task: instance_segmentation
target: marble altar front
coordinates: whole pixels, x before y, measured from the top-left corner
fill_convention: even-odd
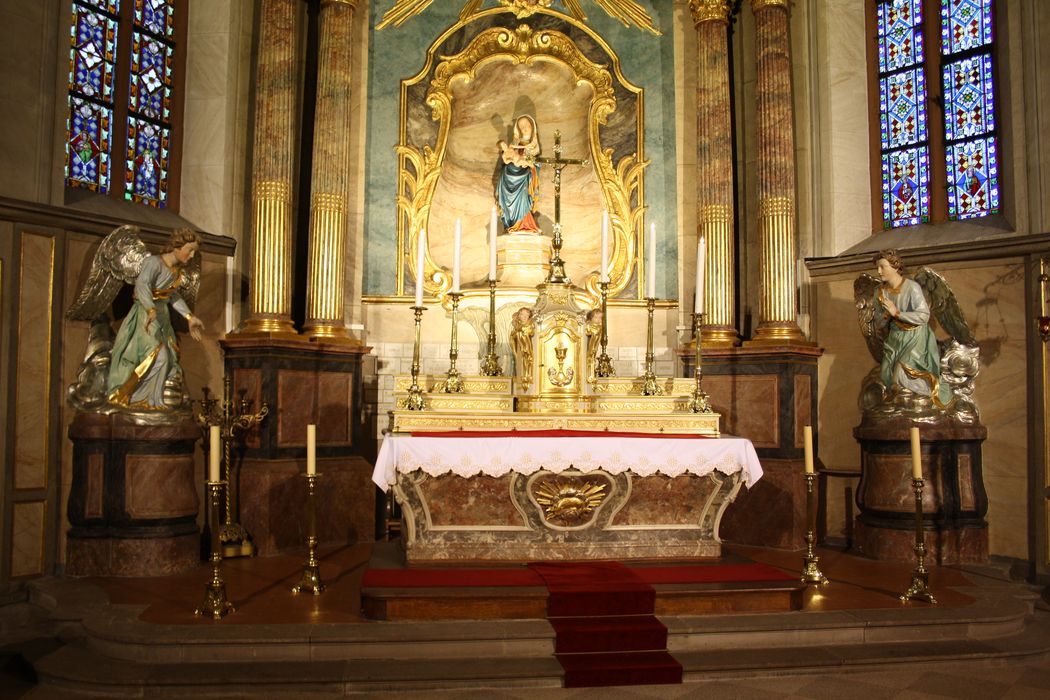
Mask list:
[[[382,489],[392,489],[402,511],[401,539],[408,564],[459,561],[504,561],[594,559],[639,560],[717,558],[722,554],[718,522],[743,485],[752,486],[763,474],[751,442],[741,438],[704,438],[693,435],[647,435],[561,431],[522,432],[514,434],[460,432],[438,436],[388,435],[377,459],[373,480]]]

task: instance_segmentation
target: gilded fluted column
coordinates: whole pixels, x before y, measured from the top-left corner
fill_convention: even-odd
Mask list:
[[[727,0],[690,0],[690,7],[696,28],[698,77],[697,84],[697,235],[705,237],[707,246],[704,298],[705,322],[701,335],[704,346],[736,345],[740,340],[735,326],[735,250],[733,224],[733,168],[729,76],[728,31],[731,3]]]
[[[292,190],[293,158],[295,146],[294,119],[297,109],[295,98],[297,89],[296,52],[298,0],[262,0],[260,4],[259,35],[254,111],[255,115],[252,182],[252,239],[250,269],[249,315],[241,329],[241,333],[294,333],[291,318],[292,255]]]
[[[795,216],[796,189],[794,155],[794,117],[789,44],[789,22],[790,0],[751,0],[756,30],[758,182],[759,186],[759,223],[761,238],[761,289],[759,322],[752,342],[770,344],[806,342],[797,322],[797,250]]]
[[[348,339],[344,318],[344,274],[349,186],[349,137],[350,133],[352,20],[358,0],[322,0],[319,18],[319,53],[311,183],[310,226],[305,333],[315,340]]]

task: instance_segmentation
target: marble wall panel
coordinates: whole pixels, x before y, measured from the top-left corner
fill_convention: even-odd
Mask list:
[[[317,426],[317,444],[322,445],[347,445],[352,443],[352,422],[354,418],[349,411],[353,403],[353,374],[344,372],[326,372],[317,375],[318,393],[318,402],[316,422]]]
[[[712,480],[687,474],[672,478],[659,474],[646,477],[632,479],[630,497],[621,509],[610,519],[610,526],[659,525],[698,526],[716,486]]]
[[[0,131],[0,151],[3,155],[4,168],[0,168],[0,190],[5,196],[33,201],[47,202],[49,184],[52,176],[53,118],[55,107],[54,88],[55,45],[61,36],[68,48],[68,35],[55,31],[57,22],[55,7],[62,4],[37,0],[11,0],[0,7],[0,71],[3,76],[3,88],[0,92],[0,122],[5,126]],[[69,72],[67,67],[58,69],[63,73]],[[63,11],[68,14],[68,4]],[[58,104],[64,107],[64,99]]]
[[[51,328],[55,256],[55,240],[50,236],[23,232],[21,239],[21,253],[18,308],[18,344],[16,365],[15,434],[15,472],[14,485],[16,489],[41,488],[46,487],[48,475],[50,416],[52,340]]]
[[[750,439],[757,448],[775,448],[780,446],[779,383],[777,376],[733,376],[705,375],[704,388],[710,396],[714,410],[724,416],[722,432]]]
[[[812,378],[806,375],[795,375],[794,380],[794,447],[799,448],[804,448],[804,427],[812,424]]]
[[[104,487],[104,470],[105,456],[99,452],[95,452],[88,455],[86,463],[86,482],[84,511],[83,515],[85,519],[100,518],[104,516],[104,503],[103,499]]]
[[[10,558],[10,571],[12,577],[40,575],[44,572],[44,548],[46,503],[42,501],[14,503],[12,510],[12,526]]]
[[[306,443],[306,425],[315,422],[318,389],[315,373],[309,371],[279,370],[277,374],[278,378],[278,405],[282,408],[277,417],[277,447],[304,447]]]
[[[198,512],[199,502],[196,488],[193,456],[146,455],[130,454],[125,459],[125,509],[132,518],[139,519],[171,518],[194,515]]]
[[[262,389],[262,372],[258,369],[244,369],[240,368],[233,371],[232,383],[235,396],[239,399],[242,395],[249,401],[253,411],[257,411],[262,401],[261,395]],[[260,433],[257,425],[245,434],[245,441],[249,448],[260,448]]]

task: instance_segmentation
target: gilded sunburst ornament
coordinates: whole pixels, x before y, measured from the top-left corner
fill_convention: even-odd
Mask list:
[[[635,0],[591,0],[602,10],[628,27],[633,25],[657,35],[661,34],[644,8]],[[396,27],[427,9],[434,0],[397,0],[392,8],[385,13],[377,26],[379,30],[391,25]],[[553,7],[555,0],[498,0],[499,4],[515,14],[519,18],[528,17],[539,10]],[[579,22],[585,22],[587,17],[583,10],[580,0],[561,0],[567,13]],[[460,13],[460,20],[464,21],[481,10],[485,0],[467,0]]]
[[[570,481],[545,481],[538,484],[535,491],[536,502],[543,507],[546,520],[557,525],[568,526],[579,525],[589,520],[595,510],[604,501],[606,485],[589,482],[578,483]]]

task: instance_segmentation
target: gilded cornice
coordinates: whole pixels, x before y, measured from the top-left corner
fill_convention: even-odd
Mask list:
[[[786,12],[790,13],[790,6],[791,0],[751,0],[752,9],[753,13],[757,13],[762,10],[770,8],[778,8],[782,9]]]
[[[342,5],[346,6],[351,10],[356,10],[360,0],[321,0],[321,7],[324,7],[334,5]]]
[[[729,0],[689,0],[689,7],[693,17],[694,23],[697,26],[708,21],[718,21],[727,24],[731,13],[731,5]]]

